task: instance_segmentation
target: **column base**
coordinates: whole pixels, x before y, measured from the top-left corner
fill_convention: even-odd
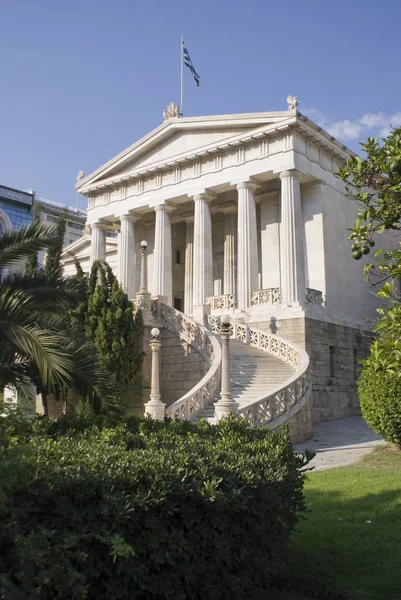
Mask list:
[[[207,326],[207,316],[211,314],[211,306],[207,304],[202,304],[198,305],[194,305],[193,307],[192,316],[193,320],[198,322],[205,326]]]
[[[138,292],[135,296],[135,306],[136,310],[141,310],[143,317],[144,321],[151,321],[153,317],[151,308],[152,308],[151,296],[149,292]]]
[[[236,402],[231,399],[220,399],[215,405],[215,422],[217,423],[222,419],[230,415],[230,413],[236,413],[238,406]]]
[[[161,421],[164,420],[165,414],[165,404],[159,400],[153,399],[146,403],[145,404],[145,414],[150,415],[153,419]]]

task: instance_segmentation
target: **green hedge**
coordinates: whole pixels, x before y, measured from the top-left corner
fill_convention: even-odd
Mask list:
[[[227,420],[214,427],[204,423],[158,422],[133,418],[111,424],[100,416],[95,423],[68,419],[55,423],[39,419],[30,421],[9,417],[0,421],[1,468],[0,502],[0,587],[6,599],[144,599],[199,600],[235,598],[257,599],[265,597],[286,556],[287,541],[297,522],[297,512],[304,510],[301,469],[311,455],[294,456],[286,430],[277,433],[251,428],[243,421]]]
[[[401,446],[401,377],[388,373],[384,371],[376,370],[372,367],[365,367],[362,372],[358,385],[359,398],[363,417],[374,431],[381,435],[387,440]]]

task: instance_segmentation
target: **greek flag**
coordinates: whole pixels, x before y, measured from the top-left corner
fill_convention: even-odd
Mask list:
[[[185,45],[183,39],[182,42],[182,47],[184,62],[185,64],[190,70],[197,86],[199,86],[200,78],[195,69],[191,60],[187,49]]]

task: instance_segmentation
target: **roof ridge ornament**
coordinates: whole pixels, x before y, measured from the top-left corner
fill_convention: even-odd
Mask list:
[[[301,103],[297,98],[298,97],[294,96],[289,95],[287,96],[288,110],[297,110],[297,106]]]
[[[173,102],[170,102],[167,107],[163,112],[163,116],[164,120],[165,121],[172,118],[177,118],[181,116],[179,106]]]

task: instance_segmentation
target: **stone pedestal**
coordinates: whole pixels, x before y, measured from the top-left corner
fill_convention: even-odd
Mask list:
[[[206,327],[207,325],[207,318],[211,313],[211,309],[210,305],[202,304],[198,305],[194,305],[193,308],[192,318],[197,322],[200,323]]]

